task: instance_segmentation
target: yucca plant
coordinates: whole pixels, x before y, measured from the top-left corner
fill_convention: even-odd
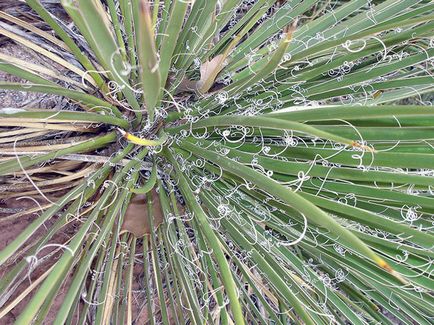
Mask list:
[[[190,1],[92,0],[14,1],[0,13],[0,35],[43,58],[39,63],[0,53],[0,70],[24,80],[18,83],[0,82],[3,90],[55,95],[69,99],[59,107],[3,107],[0,111],[0,172],[2,182],[0,230],[5,237],[14,223],[24,225],[0,252],[0,322],[71,324],[331,324],[433,324],[433,268],[434,113],[428,92],[433,92],[434,4],[426,0],[346,1],[202,0]]]

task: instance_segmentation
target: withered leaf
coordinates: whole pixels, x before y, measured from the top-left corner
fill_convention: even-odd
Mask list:
[[[203,63],[200,68],[200,80],[196,81],[187,79],[183,79],[177,88],[177,92],[207,92],[212,85],[215,80],[217,76],[224,67],[224,56],[225,55],[221,54],[216,56],[212,59]]]
[[[221,54],[216,56],[212,59],[203,63],[200,68],[200,73],[201,77],[199,81],[198,82],[197,89],[201,89],[205,84],[206,83],[210,83],[212,84],[215,80],[219,72],[223,69],[224,65],[224,55]],[[205,89],[206,92],[209,89]],[[205,87],[208,88],[210,87]]]
[[[126,233],[127,232],[132,233],[135,237],[140,238],[147,234],[150,234],[151,232],[148,214],[147,209],[147,204],[146,195],[135,195],[131,200],[125,214],[124,220],[122,224],[120,234]],[[163,212],[160,203],[158,194],[154,191],[152,191],[153,213],[153,221],[154,227],[153,231],[155,231],[158,227],[164,220]]]

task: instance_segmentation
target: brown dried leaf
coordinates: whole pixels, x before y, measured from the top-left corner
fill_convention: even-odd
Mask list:
[[[135,237],[140,238],[147,234],[151,233],[148,214],[147,212],[146,195],[137,195],[132,198],[127,209],[121,229],[120,234],[126,233],[127,232],[132,233]],[[152,191],[153,210],[153,214],[154,232],[164,220],[163,214],[158,195],[155,191]]]
[[[199,81],[195,81],[186,79],[183,79],[177,88],[177,92],[195,92],[206,93],[211,87],[215,80],[217,76],[224,67],[224,63],[225,55],[221,54],[215,57],[209,61],[203,63],[200,68],[200,74],[201,76]]]
[[[221,70],[222,66],[222,63],[223,55],[221,54],[214,57],[214,58],[209,61],[204,62],[201,66],[200,69],[201,78],[199,82],[203,82],[209,78],[210,78],[213,73],[217,70]]]
[[[210,86],[215,80],[219,72],[223,69],[224,65],[224,58],[225,58],[223,54],[221,54],[216,56],[212,59],[203,63],[200,68],[200,72],[201,76],[200,80],[198,82],[197,88],[200,89],[206,84],[208,84],[209,85],[205,87],[210,89]],[[204,89],[205,93],[209,89]]]
[[[179,84],[176,90],[178,92],[176,93],[189,92],[194,92],[198,89],[197,88],[198,81],[191,80],[187,79],[183,79]]]

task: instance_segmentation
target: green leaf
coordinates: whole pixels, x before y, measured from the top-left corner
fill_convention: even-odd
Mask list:
[[[143,0],[133,1],[134,22],[137,33],[136,37],[137,49],[140,65],[141,77],[143,93],[150,122],[154,121],[155,109],[159,98],[161,81],[159,63],[157,59],[156,48],[154,34],[154,25],[152,21],[151,13],[148,2]]]

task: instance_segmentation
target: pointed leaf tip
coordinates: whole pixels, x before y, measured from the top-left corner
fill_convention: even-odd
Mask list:
[[[296,18],[292,23],[285,27],[284,32],[285,34],[286,32],[286,37],[285,42],[288,42],[292,40],[293,33],[294,33],[297,27],[298,22],[298,18]]]

